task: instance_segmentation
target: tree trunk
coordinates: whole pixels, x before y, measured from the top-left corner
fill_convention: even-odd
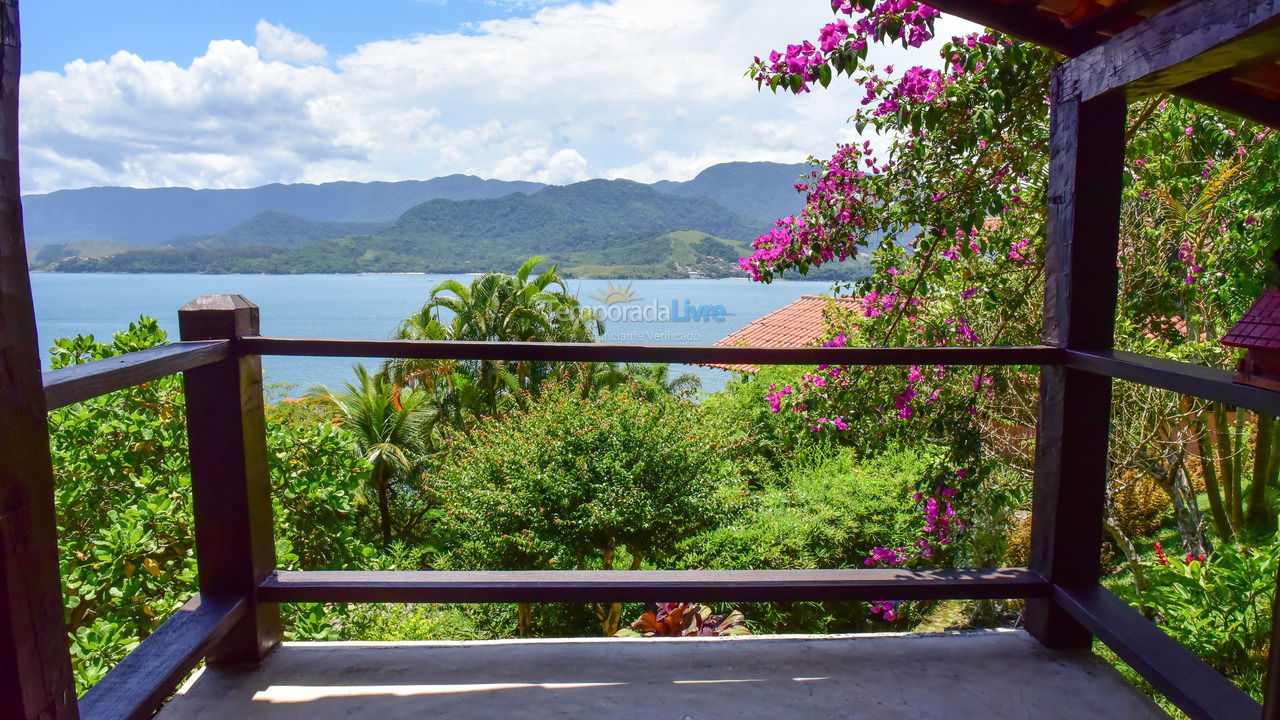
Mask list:
[[[523,602],[517,604],[518,634],[520,638],[532,637],[532,603]]]
[[[1142,598],[1146,588],[1145,578],[1142,573],[1139,554],[1132,542],[1123,532],[1110,516],[1104,518],[1104,528],[1113,540],[1121,549],[1127,559],[1127,564],[1131,572],[1136,595],[1139,600],[1140,608],[1146,615],[1146,608]]]
[[[374,471],[375,475],[375,489],[378,497],[378,501],[383,549],[387,548],[391,543],[392,537],[391,514],[389,496],[389,486],[386,468],[379,465]]]
[[[1172,490],[1171,495],[1174,505],[1176,521],[1185,551],[1196,555],[1208,553],[1209,544],[1204,534],[1195,490],[1186,471],[1185,457],[1181,457],[1175,465],[1170,475],[1169,482]]]
[[[1243,533],[1245,528],[1244,519],[1244,503],[1242,478],[1244,462],[1242,449],[1244,444],[1244,427],[1245,411],[1238,409],[1236,413],[1235,431],[1231,434],[1229,448],[1233,457],[1232,468],[1233,472],[1231,489],[1233,502],[1230,506],[1232,524],[1238,534]]]
[[[1221,406],[1215,403],[1213,410],[1197,417],[1197,435],[1201,449],[1199,456],[1206,485],[1206,489],[1218,536],[1221,540],[1226,541],[1234,537],[1234,529],[1231,525],[1227,507],[1228,498],[1223,485],[1230,485],[1225,474],[1219,483],[1218,467],[1221,463],[1220,458],[1225,454],[1220,446],[1223,437],[1219,430],[1217,411]],[[1202,420],[1206,420],[1209,428],[1206,432]]]
[[[1249,533],[1261,535],[1274,528],[1274,518],[1266,506],[1266,492],[1270,479],[1268,474],[1272,466],[1272,446],[1274,427],[1274,420],[1270,415],[1256,413],[1256,431],[1253,470],[1245,521],[1245,527]]]

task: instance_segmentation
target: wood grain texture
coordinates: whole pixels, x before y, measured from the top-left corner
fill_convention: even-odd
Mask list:
[[[0,245],[0,716],[17,720],[67,720],[78,717],[63,612],[56,541],[53,478],[37,336],[24,239],[19,178],[18,131],[18,103],[20,68],[19,3],[10,0],[0,3]]]
[[[247,613],[208,654],[209,663],[221,665],[256,664],[280,641],[281,632],[278,607],[256,601],[257,587],[275,567],[275,555],[260,356],[231,357],[184,373],[192,479],[194,528],[201,595],[222,604],[244,599]],[[179,310],[180,335],[184,341],[235,340],[258,331],[258,308],[239,295],[201,297]]]
[[[1280,0],[1192,0],[1178,3],[1065,63],[1062,68],[1068,93],[1086,101],[1121,87],[1130,101],[1183,86],[1222,71],[1242,66],[1262,58],[1280,56]]]
[[[870,569],[836,570],[567,571],[381,572],[344,571],[276,572],[261,585],[261,599],[276,602],[548,602],[761,601],[1039,597],[1048,595],[1047,581],[1025,568],[965,570],[926,570]]]
[[[1280,128],[1280,103],[1266,98],[1258,94],[1244,91],[1228,72],[1220,72],[1180,87],[1174,92],[1178,95],[1190,99],[1274,128]]]
[[[230,356],[230,341],[209,341],[205,342],[181,342],[43,373],[43,382],[46,408],[51,410],[147,382],[224,359]]]
[[[171,696],[183,679],[215,644],[246,614],[245,602],[241,600],[226,602],[206,600],[197,595],[177,611],[118,664],[80,699],[81,717],[85,720],[147,720]]]
[[[770,348],[756,347],[615,345],[600,343],[551,343],[317,339],[246,337],[236,343],[236,351],[245,354],[303,356],[439,359],[485,359],[519,361],[603,362],[610,361],[778,365],[797,364],[903,365],[918,364],[961,365],[1028,365],[1051,364],[1063,360],[1059,349],[1045,346],[1013,347],[891,348]]]
[[[1013,8],[988,0],[922,0],[923,3],[941,11],[1047,47],[1068,56],[1077,56],[1102,40],[1092,33],[1071,31],[1056,20],[1043,17],[1036,13],[1034,7]]]
[[[1142,384],[1272,415],[1280,416],[1280,392],[1234,382],[1234,372],[1166,359],[1119,351],[1090,351],[1068,350],[1066,367]]]
[[[1261,717],[1261,708],[1252,698],[1165,633],[1122,600],[1103,587],[1096,585],[1090,588],[1074,589],[1055,587],[1053,593],[1055,602],[1098,637],[1156,688],[1194,720],[1248,720]]]
[[[1048,344],[1074,349],[1108,351],[1112,347],[1118,274],[1117,261],[1126,106],[1122,97],[1113,93],[1084,103],[1070,93],[1061,67],[1054,74],[1051,90],[1050,163],[1043,340]],[[1107,470],[1107,454],[1111,399],[1111,378],[1061,366],[1046,366],[1041,369],[1032,518],[1031,568],[1058,586],[1091,587],[1098,581]],[[1024,622],[1029,633],[1049,647],[1088,647],[1091,634],[1050,599],[1035,599],[1028,601]]]

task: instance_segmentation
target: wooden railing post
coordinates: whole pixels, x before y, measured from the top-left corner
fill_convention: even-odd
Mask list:
[[[18,87],[20,72],[18,1],[6,0],[0,4],[0,717],[24,720],[72,720],[78,716],[62,602],[57,549],[53,476],[36,329],[22,223],[18,154]]]
[[[1117,261],[1126,107],[1122,94],[1110,93],[1085,102],[1063,90],[1072,85],[1060,66],[1054,73],[1051,94],[1050,151],[1046,260],[1044,344],[1078,350],[1105,351],[1112,349],[1118,276]],[[1111,378],[1060,365],[1042,367],[1037,434],[1030,567],[1055,585],[1086,589],[1098,583],[1106,486],[1108,437],[1111,411]],[[1093,638],[1087,630],[1050,599],[1028,600],[1025,629],[1050,647],[1087,647]]]
[[[234,354],[234,343],[240,337],[258,335],[258,308],[240,295],[213,295],[193,300],[178,311],[182,340],[230,339],[233,343],[233,357],[184,372],[185,382],[200,593],[210,599],[229,602],[245,597],[249,612],[207,656],[210,664],[255,664],[280,641],[280,623],[277,605],[258,602],[258,586],[276,566],[269,475],[267,463],[261,357]]]

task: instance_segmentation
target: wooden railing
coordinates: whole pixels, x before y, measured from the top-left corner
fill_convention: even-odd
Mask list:
[[[50,409],[182,371],[185,375],[200,593],[80,700],[81,717],[102,720],[148,717],[202,658],[215,665],[252,664],[262,659],[280,640],[278,602],[553,602],[638,601],[693,596],[711,601],[752,601],[1021,598],[1049,606],[1048,622],[1027,629],[1051,647],[1066,623],[1102,640],[1193,718],[1258,718],[1259,704],[1097,583],[1097,569],[1088,584],[1054,582],[1044,569],[1053,566],[1055,547],[1033,546],[1031,567],[980,569],[840,569],[804,570],[389,572],[329,571],[286,572],[276,569],[265,444],[261,355],[694,363],[1039,366],[1044,379],[1069,371],[1104,380],[1119,378],[1268,412],[1280,412],[1280,393],[1236,384],[1225,371],[1122,353],[1070,351],[1060,347],[848,348],[653,347],[632,345],[291,339],[258,337],[258,309],[241,296],[208,296],[179,310],[182,342],[44,374]],[[1066,452],[1070,434],[1041,420],[1037,439],[1039,463]],[[1035,503],[1042,508],[1053,486],[1037,479]],[[1045,516],[1033,516],[1036,542],[1047,536]],[[1051,529],[1070,538],[1072,523]],[[1101,517],[1101,504],[1090,511]]]
[[[1280,393],[1234,384],[1223,371],[1114,351],[1118,245],[1127,101],[1171,89],[1273,125],[1280,123],[1276,103],[1233,101],[1220,72],[1270,58],[1280,33],[1280,0],[1184,0],[1096,45],[1056,44],[1075,57],[1056,68],[1051,86],[1043,346],[1018,348],[762,349],[317,340],[259,338],[257,308],[238,296],[205,297],[180,310],[181,344],[46,374],[41,404],[35,328],[22,241],[17,138],[18,25],[16,0],[0,4],[0,244],[0,433],[12,458],[0,470],[0,708],[22,718],[147,718],[195,663],[238,664],[258,662],[280,639],[277,603],[326,600],[459,602],[662,598],[677,594],[719,600],[1026,597],[1025,629],[1049,648],[1087,649],[1097,637],[1193,718],[1280,720],[1280,652],[1272,651],[1263,708],[1099,584],[1112,381],[1119,379],[1280,415]],[[281,573],[275,567],[267,467],[260,356],[274,354],[382,357],[778,364],[844,364],[1039,365],[1041,378],[1029,568],[899,571],[876,570],[490,573]],[[181,371],[186,381],[199,594],[76,703],[58,599],[51,472],[41,411]],[[1037,18],[1013,23],[1005,5],[984,0],[925,0],[950,12],[1035,37],[1060,35]],[[1273,623],[1272,648],[1280,647],[1280,623]]]

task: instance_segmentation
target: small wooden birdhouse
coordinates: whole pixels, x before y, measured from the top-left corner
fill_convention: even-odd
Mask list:
[[[1220,341],[1223,345],[1247,349],[1246,357],[1240,361],[1237,374],[1233,380],[1237,382],[1280,391],[1280,288],[1266,291],[1248,310],[1240,320]]]

